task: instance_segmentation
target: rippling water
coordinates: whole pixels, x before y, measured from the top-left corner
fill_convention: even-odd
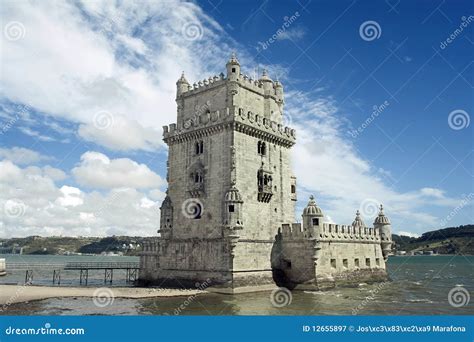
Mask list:
[[[77,315],[87,314],[92,315],[102,314],[121,315],[326,315],[409,315],[413,314],[424,315],[448,314],[453,315],[474,315],[474,296],[467,305],[457,308],[450,305],[448,301],[448,293],[454,287],[462,285],[474,294],[474,257],[454,256],[415,256],[413,257],[390,257],[388,264],[388,270],[392,281],[378,284],[361,284],[353,288],[339,288],[322,292],[302,292],[296,291],[292,293],[291,303],[280,308],[273,306],[270,292],[263,292],[234,295],[204,294],[196,296],[184,297],[144,299],[116,299],[106,308],[97,308],[90,298],[78,298],[52,299],[17,305],[10,307],[6,314]]]

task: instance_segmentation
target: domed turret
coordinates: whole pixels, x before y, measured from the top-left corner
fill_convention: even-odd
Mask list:
[[[322,211],[316,203],[313,195],[311,195],[309,201],[307,205],[303,211],[303,230],[311,237],[316,238],[318,235],[321,227],[322,227],[324,215]]]
[[[224,225],[232,229],[242,229],[243,224],[242,219],[242,207],[243,201],[240,193],[238,189],[233,184],[230,189],[226,193],[224,199],[225,210],[224,213]]]
[[[160,233],[163,238],[166,239],[170,238],[173,224],[173,206],[170,198],[167,194],[165,198],[166,199],[164,199],[160,208],[161,213],[160,222]]]
[[[353,222],[352,221],[352,226],[355,228],[364,228],[365,226],[365,224],[362,219],[360,215],[360,213],[358,209],[356,212],[356,216]]]
[[[275,94],[279,103],[282,104],[284,101],[284,93],[282,84],[277,80],[276,82],[275,80],[274,86],[275,90]]]
[[[323,211],[318,207],[316,203],[313,194],[312,196],[311,194],[310,199],[307,205],[304,209],[303,212],[303,216],[313,216],[322,217],[325,215],[321,212]]]
[[[178,97],[189,89],[189,84],[184,75],[184,71],[183,71],[181,76],[176,83],[177,87],[177,97]]]
[[[273,83],[272,79],[268,76],[267,71],[268,70],[264,69],[262,75],[259,80],[262,83],[265,94],[271,94],[273,90]]]
[[[383,209],[383,205],[380,205],[379,213],[374,222],[374,228],[380,232],[382,252],[385,260],[387,260],[389,254],[391,250],[392,241],[391,226],[389,219],[385,215]]]
[[[230,80],[236,80],[239,78],[240,74],[240,64],[238,60],[237,59],[235,52],[233,52],[229,60],[226,65],[227,73],[227,78]]]

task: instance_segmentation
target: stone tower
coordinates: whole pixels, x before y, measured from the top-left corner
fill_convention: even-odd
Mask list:
[[[295,142],[295,131],[282,125],[284,95],[282,85],[268,76],[265,70],[258,81],[241,73],[239,61],[234,54],[226,65],[226,73],[190,85],[183,74],[177,82],[177,122],[164,127],[164,140],[169,147],[167,180],[168,184],[167,195],[161,206],[160,235],[154,244],[146,246],[141,258],[140,280],[166,285],[188,286],[204,281],[224,292],[230,292],[273,284],[271,257],[276,235],[281,224],[294,222],[294,209],[296,198],[296,179],[292,175],[290,165],[290,149]]]

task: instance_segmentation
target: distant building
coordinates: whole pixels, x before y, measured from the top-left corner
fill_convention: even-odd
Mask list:
[[[238,59],[233,55],[226,65],[227,72],[190,85],[183,74],[177,82],[177,122],[164,127],[164,140],[169,147],[167,179],[169,186],[161,208],[160,236],[154,241],[145,244],[140,259],[140,281],[145,284],[156,284],[166,286],[194,287],[197,282],[210,284],[216,291],[227,292],[249,291],[281,285],[291,288],[318,289],[344,284],[383,280],[387,278],[385,263],[391,248],[391,226],[381,207],[373,227],[366,226],[358,211],[352,225],[339,225],[325,222],[325,216],[312,196],[303,212],[303,223],[295,223],[296,181],[290,166],[290,150],[296,140],[295,130],[284,126],[283,117],[284,94],[281,82],[271,80],[265,71],[258,80],[241,74]]]

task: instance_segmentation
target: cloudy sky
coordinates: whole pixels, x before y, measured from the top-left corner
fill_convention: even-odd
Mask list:
[[[403,0],[398,2],[326,1],[208,1],[188,3],[169,1],[2,1],[0,8],[1,29],[0,69],[0,237],[39,235],[155,235],[159,222],[159,206],[166,190],[165,171],[167,149],[161,140],[162,126],[176,121],[175,83],[184,69],[188,81],[194,82],[222,72],[232,51],[237,51],[243,72],[253,76],[268,68],[271,78],[282,80],[286,93],[285,122],[297,129],[297,143],[293,152],[293,166],[298,179],[299,211],[304,206],[309,195],[313,193],[329,220],[339,223],[351,223],[356,209],[361,209],[366,223],[372,222],[377,203],[383,203],[395,231],[410,234],[473,222],[474,185],[473,180],[473,102],[474,70],[473,3],[469,0],[452,2]]]

